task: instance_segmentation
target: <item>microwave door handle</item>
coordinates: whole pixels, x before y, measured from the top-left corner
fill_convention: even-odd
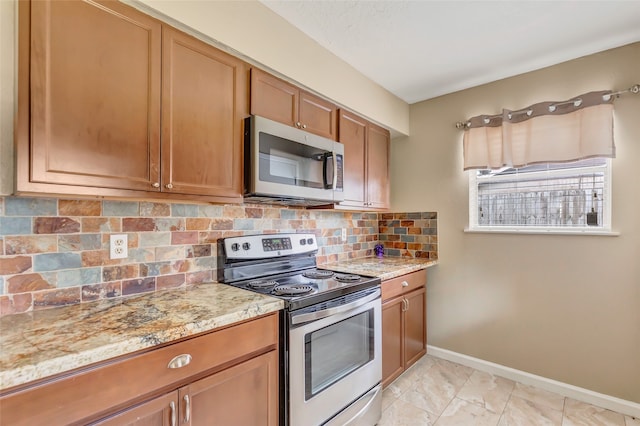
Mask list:
[[[323,165],[323,188],[325,189],[329,188],[327,177],[328,173],[327,172],[327,166],[328,156],[329,156],[327,152],[326,152],[322,155]]]
[[[335,151],[333,152],[332,152],[333,172],[333,176],[332,189],[335,191],[337,188],[338,168],[337,156]]]
[[[323,185],[325,189],[331,189],[335,190],[337,185],[337,169],[336,152],[326,152],[323,156]],[[333,168],[333,174],[331,184],[328,180],[327,175],[328,175],[327,171],[327,162],[330,157],[333,164],[332,170]]]

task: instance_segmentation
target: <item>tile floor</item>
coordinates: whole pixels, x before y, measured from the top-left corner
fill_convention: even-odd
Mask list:
[[[601,408],[541,389],[519,383],[442,359],[426,355],[383,391],[383,414],[378,426],[411,426],[426,425],[443,426],[447,425],[496,426],[640,426],[640,419],[635,418]]]

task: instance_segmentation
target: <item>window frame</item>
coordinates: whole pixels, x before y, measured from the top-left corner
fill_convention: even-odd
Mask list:
[[[603,211],[602,226],[595,227],[591,226],[519,226],[515,225],[507,226],[482,226],[478,224],[478,188],[477,169],[468,171],[468,178],[469,210],[468,225],[463,231],[470,233],[493,233],[538,234],[571,235],[595,235],[616,236],[620,234],[612,230],[612,160],[609,158],[604,158],[606,161],[606,166],[592,166],[581,168],[587,172],[591,169],[604,172],[603,199]],[[554,177],[561,177],[564,175],[575,174],[575,169],[566,169],[556,170],[552,172]],[[547,171],[541,172],[531,172],[534,173],[550,173]]]

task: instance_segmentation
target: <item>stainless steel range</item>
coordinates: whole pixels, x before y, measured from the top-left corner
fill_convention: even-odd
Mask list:
[[[291,426],[333,425],[370,426],[377,424],[381,414],[381,314],[380,279],[337,273],[316,268],[317,241],[314,234],[268,234],[224,238],[218,241],[218,281],[231,285],[280,298],[286,303],[281,316],[281,403],[280,424]]]

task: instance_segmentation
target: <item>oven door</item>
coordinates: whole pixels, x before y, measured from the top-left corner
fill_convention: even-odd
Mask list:
[[[344,305],[326,307],[331,304],[325,302],[323,309],[312,312],[292,312],[290,316],[289,347],[289,417],[291,426],[323,424],[338,415],[342,424],[360,424],[359,419],[367,418],[366,424],[375,424],[379,418],[381,408],[379,386],[381,379],[381,309],[380,288],[362,290],[362,298],[347,301]]]

